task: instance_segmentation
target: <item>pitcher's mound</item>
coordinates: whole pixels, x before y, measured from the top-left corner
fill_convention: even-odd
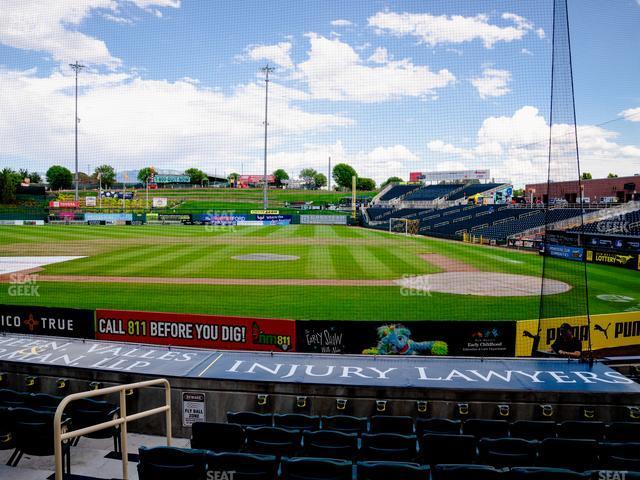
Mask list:
[[[300,259],[298,256],[290,255],[285,255],[262,253],[258,253],[254,254],[249,254],[231,257],[236,260],[249,261],[292,261]]]
[[[544,292],[542,292],[542,279],[538,277],[510,274],[486,272],[449,272],[428,275],[410,276],[395,281],[400,287],[431,292],[481,296],[537,296],[541,294],[548,295],[563,293],[569,291],[572,287],[568,284],[560,281],[548,279],[544,279]]]

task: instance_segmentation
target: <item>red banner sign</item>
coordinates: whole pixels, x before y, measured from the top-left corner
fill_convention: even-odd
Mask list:
[[[52,208],[79,208],[81,202],[77,201],[50,201],[49,203],[49,207]]]
[[[96,310],[96,340],[120,341],[216,349],[270,351],[295,351],[296,334],[295,321],[290,320],[187,314],[105,310]]]

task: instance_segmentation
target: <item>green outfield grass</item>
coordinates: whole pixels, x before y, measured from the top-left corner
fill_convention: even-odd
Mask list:
[[[543,262],[539,255],[421,237],[407,237],[350,227],[314,226],[212,228],[199,226],[47,226],[41,227],[0,227],[0,256],[85,255],[83,259],[47,266],[40,275],[121,276],[136,277],[391,280],[405,276],[441,272],[440,268],[420,258],[419,254],[434,253],[465,263],[483,271],[540,276]],[[404,291],[397,286],[263,286],[146,284],[57,282],[40,281],[38,285],[39,297],[11,297],[8,288],[0,288],[0,303],[241,315],[303,319],[366,320],[496,320],[537,318],[540,306],[539,297],[488,297]],[[589,265],[589,288],[592,313],[611,313],[624,310],[636,304],[607,302],[597,298],[600,294],[616,294],[637,298],[640,291],[640,273],[629,270],[599,265]],[[546,269],[547,277],[565,281],[576,288],[568,293],[545,297],[545,316],[565,316],[583,313],[583,271],[580,263],[548,258]],[[250,262],[235,260],[231,257],[250,253],[273,253],[299,256],[299,260],[291,262]]]

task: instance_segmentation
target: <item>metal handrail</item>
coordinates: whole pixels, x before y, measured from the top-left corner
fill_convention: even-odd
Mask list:
[[[171,388],[167,379],[157,379],[116,386],[72,394],[64,398],[58,406],[55,413],[54,426],[55,480],[63,480],[62,455],[62,442],[91,433],[121,425],[120,430],[123,480],[128,480],[128,454],[126,437],[127,433],[127,423],[136,420],[160,413],[165,413],[167,446],[171,446],[172,433],[171,420]],[[110,394],[119,392],[120,410],[120,416],[116,419],[80,429],[62,433],[61,422],[63,413],[68,404],[77,400]],[[165,388],[165,405],[129,415],[126,410],[126,391],[161,385]]]

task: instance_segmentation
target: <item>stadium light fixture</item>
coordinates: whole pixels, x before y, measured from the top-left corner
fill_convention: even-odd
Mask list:
[[[268,188],[267,165],[267,146],[268,124],[268,96],[269,74],[276,69],[267,65],[261,69],[265,74],[265,108],[264,131],[264,161],[263,184],[263,206],[264,210],[268,210]]]
[[[71,68],[75,71],[75,139],[75,201],[79,201],[79,185],[78,162],[78,125],[79,121],[78,114],[78,74],[81,69],[86,67],[82,65],[77,61],[73,64],[69,64]]]

